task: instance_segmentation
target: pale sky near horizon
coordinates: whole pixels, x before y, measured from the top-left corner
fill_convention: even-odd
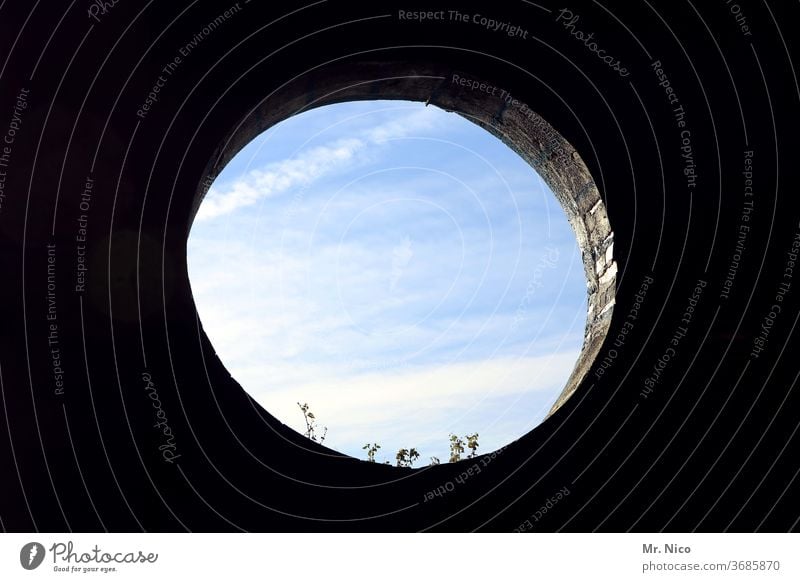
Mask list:
[[[215,180],[195,218],[188,244],[189,275],[201,322],[227,370],[266,410],[301,433],[305,424],[296,402],[307,402],[328,433],[326,446],[362,459],[366,442],[381,444],[377,459],[392,461],[399,447],[417,447],[420,467],[434,455],[447,462],[449,434],[479,433],[480,453],[490,452],[520,437],[540,423],[569,377],[581,348],[586,315],[586,282],[576,240],[556,199],[533,169],[495,137],[458,115],[416,102],[370,101],[326,106],[297,115],[268,130],[240,151]]]

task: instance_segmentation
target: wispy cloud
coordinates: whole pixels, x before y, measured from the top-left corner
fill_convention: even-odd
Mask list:
[[[253,169],[226,187],[221,188],[213,187],[209,189],[196,217],[200,221],[212,219],[258,203],[262,199],[285,193],[294,188],[306,188],[321,179],[336,172],[341,172],[361,160],[370,148],[384,144],[389,140],[409,136],[421,131],[430,131],[442,124],[441,112],[426,108],[405,115],[402,120],[393,120],[369,129],[362,130],[358,137],[334,140],[330,143],[304,150],[294,157],[273,163],[262,169]]]
[[[302,431],[302,418],[297,409],[296,401],[300,393],[303,400],[310,403],[319,420],[329,427],[329,445],[343,451],[358,451],[368,438],[381,442],[385,448],[397,450],[401,446],[420,446],[424,443],[438,443],[424,453],[441,455],[445,449],[449,432],[479,432],[488,438],[494,431],[490,428],[504,421],[504,413],[487,414],[483,407],[489,402],[505,399],[510,402],[525,398],[527,405],[532,399],[541,403],[540,410],[525,410],[531,421],[542,417],[555,396],[554,386],[558,386],[571,371],[577,357],[577,351],[564,351],[543,356],[491,359],[414,367],[403,367],[363,374],[342,375],[340,370],[317,369],[317,379],[288,386],[274,386],[250,392],[258,401],[279,418],[284,419],[296,430]],[[493,435],[507,441],[522,434]],[[242,380],[257,381],[257,377],[246,377]],[[513,408],[505,414],[513,418]]]

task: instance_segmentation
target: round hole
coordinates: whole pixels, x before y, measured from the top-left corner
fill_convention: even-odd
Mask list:
[[[286,119],[256,137],[232,157],[210,186],[193,222],[188,248],[188,266],[195,302],[205,331],[231,374],[255,400],[287,425],[347,455],[395,464],[398,450],[414,448],[420,455],[413,466],[452,459],[452,434],[465,444],[476,433],[479,453],[495,450],[527,433],[568,397],[588,334],[586,261],[569,215],[533,167],[493,134],[462,116],[414,101],[361,101],[322,106]],[[381,444],[373,456],[368,453],[371,444]]]

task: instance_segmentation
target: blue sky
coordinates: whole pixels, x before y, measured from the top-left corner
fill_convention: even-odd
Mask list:
[[[586,315],[586,285],[577,242],[554,195],[531,167],[492,135],[458,115],[416,102],[368,101],[328,106],[305,112],[276,125],[247,145],[216,178],[195,219],[188,245],[189,274],[202,325],[230,373],[266,409],[299,432],[305,426],[296,402],[308,402],[321,424],[328,427],[327,446],[363,459],[366,442],[381,444],[378,460],[392,460],[399,447],[417,447],[424,465],[432,455],[447,461],[449,434],[480,433],[480,452],[490,452],[516,439],[540,423],[568,378],[580,351]]]

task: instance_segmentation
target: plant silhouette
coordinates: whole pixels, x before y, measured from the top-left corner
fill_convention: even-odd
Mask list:
[[[451,463],[460,461],[468,448],[471,452],[462,458],[470,459],[477,456],[479,434],[477,433],[460,437],[451,433],[449,439],[450,454],[449,461]],[[328,428],[324,426],[321,436],[318,432],[317,420],[307,403],[297,403],[299,407],[304,416],[306,427],[305,436],[315,442],[322,444],[326,437]],[[420,458],[420,454],[415,447],[399,449],[395,455],[396,467],[412,468],[414,463]],[[366,451],[367,462],[376,463],[376,455],[381,446],[377,443],[367,443],[361,449]],[[437,465],[441,462],[438,457],[431,456],[429,466]],[[383,464],[391,464],[388,460]]]

